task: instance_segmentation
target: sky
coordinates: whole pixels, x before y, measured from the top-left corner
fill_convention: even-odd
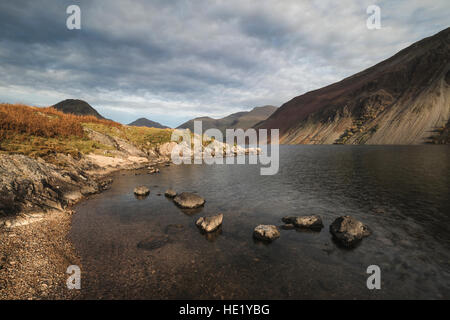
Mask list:
[[[122,123],[128,123],[143,116],[174,128],[192,118],[201,116],[222,117],[235,112],[251,109],[256,106],[271,105],[280,106],[294,97],[340,80],[388,58],[400,50],[419,40],[449,27],[450,0],[369,1],[233,0],[216,1],[212,0],[184,1],[168,0],[75,0],[9,1],[1,0],[0,8],[0,102],[48,106],[68,98],[85,100],[106,117]],[[69,30],[65,24],[69,15],[65,12],[69,5],[79,5],[81,12],[81,29]],[[368,29],[366,23],[368,18],[367,7],[373,4],[380,6],[381,29]]]

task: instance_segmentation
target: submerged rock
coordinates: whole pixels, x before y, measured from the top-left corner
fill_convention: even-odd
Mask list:
[[[145,239],[139,242],[137,245],[138,248],[148,250],[152,250],[157,249],[162,247],[168,243],[168,237],[164,235],[155,235],[157,236],[152,236]]]
[[[145,186],[139,186],[134,189],[134,194],[138,196],[147,196],[150,192],[150,190]]]
[[[369,236],[370,232],[368,227],[353,217],[349,216],[341,216],[336,219],[330,226],[330,232],[337,241],[344,246],[351,247],[355,245],[365,237]]]
[[[253,235],[255,239],[267,241],[272,241],[276,239],[280,236],[280,233],[277,227],[273,225],[258,225],[254,230]]]
[[[223,219],[223,214],[219,214],[217,215],[206,217],[201,217],[196,221],[196,225],[202,230],[206,232],[211,232],[215,230],[221,226]]]
[[[173,198],[177,195],[176,191],[170,188],[165,191],[165,196],[169,198]]]
[[[170,224],[166,226],[165,231],[166,234],[175,234],[184,230],[184,226],[180,224]]]
[[[319,230],[323,228],[323,223],[321,217],[317,215],[312,215],[308,216],[287,216],[282,218],[282,221],[288,224],[292,224],[296,227],[298,228],[319,229]]]
[[[182,208],[187,208],[189,209],[196,208],[200,207],[204,205],[205,201],[203,198],[198,195],[192,193],[186,192],[181,192],[183,193],[177,195],[174,199],[175,204]]]
[[[157,168],[151,167],[149,167],[149,169],[148,173],[151,174],[158,173],[161,171]]]

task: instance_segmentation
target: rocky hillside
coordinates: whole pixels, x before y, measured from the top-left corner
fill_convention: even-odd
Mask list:
[[[220,130],[225,134],[225,129],[238,129],[236,128],[246,129],[250,128],[262,121],[268,118],[277,108],[273,106],[264,106],[262,107],[256,107],[249,111],[240,112],[232,114],[226,117],[218,119],[214,119],[209,117],[201,117],[190,120],[183,124],[178,127],[180,129],[190,129],[192,132],[194,128],[194,120],[202,120],[202,125],[203,131],[212,128],[216,128]]]
[[[450,27],[435,35],[417,42],[388,59],[374,66],[334,84],[299,96],[285,103],[265,121],[258,125],[257,128],[280,128],[281,143],[294,144],[405,144],[441,143],[447,140],[440,138],[446,131],[445,127],[450,117]]]
[[[142,127],[159,128],[164,129],[169,127],[163,125],[157,122],[150,120],[146,118],[140,118],[136,120],[129,124],[127,125],[132,126]]]
[[[59,111],[70,114],[78,115],[93,116],[100,119],[104,119],[104,117],[99,114],[95,109],[86,102],[82,100],[74,99],[68,99],[61,101],[54,105],[52,107]]]

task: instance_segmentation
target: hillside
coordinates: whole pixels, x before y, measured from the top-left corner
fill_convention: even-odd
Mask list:
[[[279,128],[281,143],[296,144],[404,144],[440,143],[446,139],[436,138],[436,131],[440,136],[439,129],[445,133],[445,126],[450,117],[450,27],[435,35],[417,42],[386,60],[374,66],[341,81],[294,98],[284,104],[266,120],[256,127],[261,128]]]
[[[95,154],[110,157],[123,157],[125,149],[134,150],[130,153],[138,153],[143,156],[154,150],[160,145],[171,140],[172,129],[165,129],[125,126],[111,120],[101,119],[91,115],[76,115],[61,112],[52,107],[44,108],[33,107],[22,105],[0,104],[0,153],[28,155],[35,158],[42,157],[51,161],[54,156],[59,153],[68,154],[78,158],[82,155]]]
[[[54,105],[52,107],[59,111],[66,113],[78,115],[92,116],[96,117],[100,119],[104,119],[104,117],[99,114],[95,109],[86,102],[82,100],[74,99],[67,99],[62,101],[61,101]]]
[[[160,129],[170,128],[157,122],[150,120],[146,118],[140,118],[136,120],[129,124],[128,125],[130,126],[145,127],[162,128]]]
[[[227,129],[238,129],[236,128],[246,129],[250,128],[262,121],[268,118],[277,108],[273,106],[263,106],[261,107],[256,107],[249,111],[238,112],[230,115],[223,118],[218,119],[214,119],[209,117],[201,117],[190,120],[182,124],[177,128],[184,129],[190,129],[192,132],[194,128],[194,120],[201,120],[202,122],[203,131],[212,128],[217,128],[223,132]]]

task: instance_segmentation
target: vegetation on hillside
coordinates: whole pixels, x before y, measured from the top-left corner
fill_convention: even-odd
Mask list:
[[[140,127],[129,127],[113,121],[90,116],[67,114],[50,107],[44,108],[32,107],[19,104],[0,104],[0,153],[17,153],[37,157],[43,157],[56,153],[64,153],[74,155],[93,153],[105,154],[105,151],[113,149],[113,147],[104,145],[90,139],[83,128],[88,128],[104,134],[123,139],[139,147],[149,148],[170,140],[172,130]]]

